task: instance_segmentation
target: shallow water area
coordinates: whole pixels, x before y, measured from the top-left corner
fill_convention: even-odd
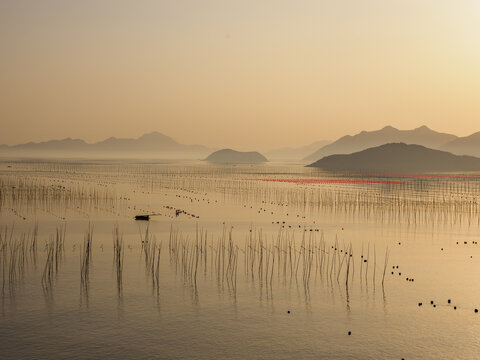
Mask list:
[[[480,275],[479,214],[480,175],[409,177],[391,174],[328,173],[294,164],[216,166],[194,162],[169,163],[109,162],[53,162],[5,161],[0,163],[0,279],[1,283],[0,332],[2,358],[144,359],[159,358],[231,358],[288,359],[292,357],[346,359],[473,359],[480,350],[478,335],[480,328],[480,289],[475,283]],[[135,214],[156,214],[147,221],[134,221]]]

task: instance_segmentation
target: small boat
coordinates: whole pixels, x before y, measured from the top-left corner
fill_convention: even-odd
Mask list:
[[[135,220],[140,220],[149,221],[150,217],[150,215],[136,215],[135,218]]]

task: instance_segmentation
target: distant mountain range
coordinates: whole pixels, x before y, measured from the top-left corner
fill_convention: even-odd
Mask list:
[[[70,138],[40,142],[31,142],[14,146],[0,145],[0,156],[35,157],[64,157],[143,158],[178,159],[199,159],[203,158],[215,150],[201,145],[187,145],[179,143],[170,137],[158,132],[152,132],[136,138],[118,138],[112,137],[96,143],[88,143],[83,140]],[[324,139],[303,147],[293,148],[280,148],[266,153],[268,159],[276,161],[297,161],[312,162],[333,154],[349,154],[389,143],[401,143],[422,145],[429,148],[447,151],[457,155],[470,155],[480,157],[480,132],[464,137],[458,137],[451,134],[436,132],[424,126],[411,130],[399,130],[389,125],[379,130],[373,131],[363,131],[355,135],[346,135],[331,143]]]
[[[425,126],[420,127],[412,130],[399,130],[391,126],[387,126],[379,130],[367,132],[363,131],[353,136],[348,135],[344,136],[332,143],[324,146],[304,158],[305,161],[315,161],[329,155],[336,154],[348,154],[384,144],[398,142],[421,145],[431,148],[439,148],[444,145],[457,139],[457,136],[451,134],[441,133],[432,130]]]
[[[208,156],[205,160],[209,162],[220,164],[252,164],[263,163],[268,161],[263,155],[257,152],[241,152],[230,149],[223,149],[214,152]]]
[[[413,172],[442,172],[465,171],[480,171],[480,158],[462,155],[462,156],[452,154],[448,152],[438,150],[430,149],[420,145],[409,145],[402,143],[390,143],[349,154],[343,154],[327,156],[307,166],[333,170],[378,171]]]
[[[269,151],[264,154],[271,160],[292,161],[300,161],[308,155],[312,153],[318,149],[330,143],[332,141],[324,140],[320,140],[306,146],[295,148],[289,147],[281,148]]]
[[[445,150],[458,155],[467,155],[480,156],[480,132],[477,132],[469,136],[464,137],[460,137],[448,143],[447,143],[440,147],[441,150]]]
[[[135,139],[131,138],[118,138],[112,137],[100,142],[89,144],[82,140],[68,138],[61,140],[54,140],[36,143],[32,142],[11,146],[4,145],[0,146],[0,154],[7,155],[36,156],[53,156],[57,157],[72,156],[91,156],[91,155],[132,157],[141,156],[159,156],[167,158],[202,158],[213,150],[201,145],[187,145],[181,144],[167,136],[157,132],[152,132]]]

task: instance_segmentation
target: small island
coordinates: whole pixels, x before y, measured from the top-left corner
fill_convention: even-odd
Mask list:
[[[358,171],[367,170],[391,171],[402,172],[442,172],[465,171],[480,171],[480,158],[469,156],[458,156],[445,151],[435,150],[419,145],[409,145],[402,143],[390,143],[349,154],[340,154],[327,156],[307,166],[321,168],[331,170],[354,170]]]
[[[261,154],[257,152],[241,152],[230,149],[223,149],[214,152],[208,156],[205,160],[212,163],[221,164],[257,164],[261,163],[268,162],[267,158]]]

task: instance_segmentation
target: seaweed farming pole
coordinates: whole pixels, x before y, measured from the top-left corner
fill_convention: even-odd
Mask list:
[[[385,255],[385,259],[383,275],[382,280],[382,288],[384,287],[384,283],[386,271],[388,263],[389,256],[389,252],[388,247],[387,247]]]

